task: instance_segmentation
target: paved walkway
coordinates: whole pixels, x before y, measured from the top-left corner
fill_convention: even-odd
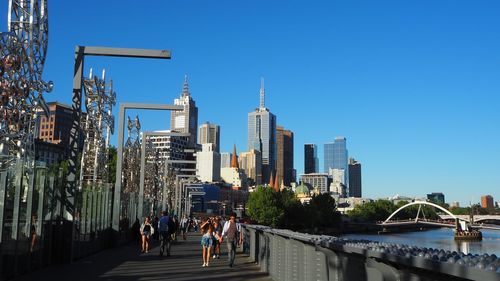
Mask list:
[[[37,280],[65,281],[96,280],[121,280],[125,281],[146,280],[265,280],[271,280],[267,274],[260,272],[258,267],[242,254],[237,254],[236,264],[232,269],[227,266],[226,244],[222,245],[223,256],[218,260],[212,260],[209,268],[202,268],[202,262],[200,241],[201,235],[190,235],[187,241],[180,241],[172,246],[172,255],[168,257],[159,257],[158,243],[154,242],[152,250],[147,254],[140,254],[139,244],[129,245],[105,251],[93,256],[83,259],[72,264],[51,266],[42,270],[14,279],[18,281]]]

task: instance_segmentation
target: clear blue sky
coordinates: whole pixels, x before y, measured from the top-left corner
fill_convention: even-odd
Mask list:
[[[86,59],[86,74],[92,65],[95,71],[105,67],[109,76],[113,78],[119,101],[169,103],[180,94],[184,73],[189,75],[191,92],[199,108],[199,122],[210,121],[221,125],[222,150],[230,151],[234,142],[240,150],[246,150],[247,114],[257,106],[261,75],[266,79],[267,106],[278,116],[278,123],[295,132],[295,166],[300,174],[303,170],[303,143],[318,143],[322,168],[322,145],[341,135],[347,137],[349,153],[363,163],[363,195],[370,197],[382,197],[397,194],[424,196],[428,192],[440,191],[445,193],[447,201],[478,201],[481,195],[490,194],[500,201],[500,16],[500,2],[495,0],[462,1],[458,0],[353,1],[120,1],[116,0],[60,1],[49,2],[50,26],[49,50],[44,76],[54,81],[56,90],[45,98],[69,103],[71,99],[74,46],[79,45],[168,49],[174,54],[171,61],[93,58]],[[145,130],[166,129],[169,125],[169,114],[140,112]],[[2,30],[5,30],[6,1],[2,1]]]

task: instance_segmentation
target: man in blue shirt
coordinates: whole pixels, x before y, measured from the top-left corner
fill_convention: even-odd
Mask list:
[[[159,221],[158,224],[160,244],[160,256],[163,256],[164,251],[165,253],[165,247],[167,252],[167,256],[170,256],[170,247],[171,241],[169,233],[169,224],[170,218],[167,211],[163,211],[162,216]]]

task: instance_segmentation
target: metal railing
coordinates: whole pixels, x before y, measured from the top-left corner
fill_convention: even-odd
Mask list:
[[[410,280],[415,281],[422,280],[500,280],[500,259],[493,255],[472,256],[459,253],[440,250],[362,240],[352,240],[326,236],[312,235],[254,225],[244,225],[243,230],[245,238],[244,250],[260,267],[261,271],[268,273],[273,280],[353,280],[357,281],[370,280]]]

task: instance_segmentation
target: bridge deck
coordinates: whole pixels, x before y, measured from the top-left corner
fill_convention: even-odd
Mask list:
[[[219,260],[211,260],[210,267],[203,269],[202,262],[200,241],[201,235],[190,235],[187,241],[180,241],[172,246],[172,256],[160,258],[158,245],[155,241],[149,254],[140,254],[138,244],[132,244],[102,252],[69,265],[56,265],[20,277],[14,280],[22,281],[33,280],[69,281],[106,280],[123,280],[127,281],[138,280],[200,280],[204,279],[217,280],[271,280],[266,273],[260,272],[258,267],[244,254],[238,253],[234,268],[229,268],[227,264],[227,252],[225,242],[221,249],[223,254]]]

